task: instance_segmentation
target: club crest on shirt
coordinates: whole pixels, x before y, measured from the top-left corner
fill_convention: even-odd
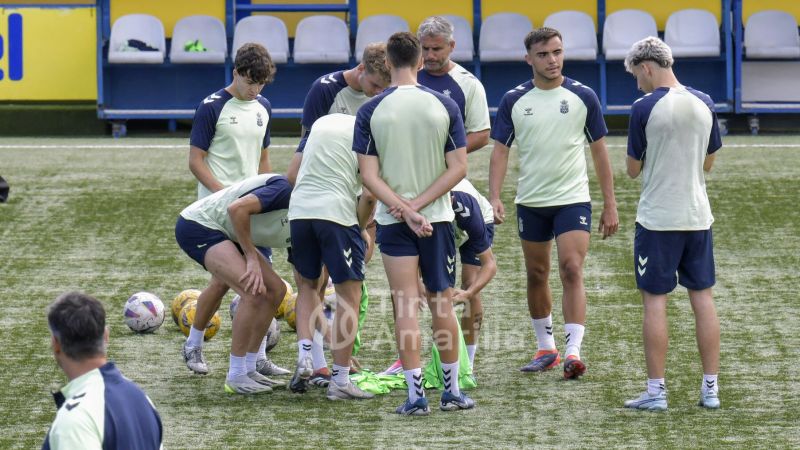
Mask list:
[[[342,106],[339,108],[341,113],[343,114],[347,114],[348,113],[347,108],[348,107]]]
[[[569,111],[569,104],[567,100],[562,100],[560,103],[560,112],[563,114],[567,114]]]
[[[259,112],[257,112],[257,117],[256,115],[257,121],[257,126],[259,127],[263,126],[263,122],[261,113]]]

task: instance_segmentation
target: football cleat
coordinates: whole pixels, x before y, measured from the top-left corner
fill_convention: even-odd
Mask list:
[[[385,370],[378,375],[395,375],[403,372],[403,367],[402,363],[400,359],[397,359],[396,361]]]
[[[260,384],[267,386],[273,389],[280,387],[285,387],[287,382],[282,381],[274,380],[263,375],[256,371],[248,372],[248,377]]]
[[[586,372],[586,365],[575,355],[568,355],[563,367],[565,379],[577,379],[581,376]]]
[[[182,349],[182,355],[186,365],[190,370],[198,374],[204,375],[209,372],[208,366],[202,352],[202,347],[188,347],[185,342]]]
[[[448,391],[444,391],[441,396],[440,403],[440,409],[443,411],[450,411],[471,409],[475,407],[475,402],[462,391],[458,397]]]
[[[653,396],[646,392],[642,393],[638,398],[630,400],[624,401],[624,407],[628,408],[653,411],[663,411],[667,410],[667,397],[665,391],[661,391],[657,395]]]
[[[519,370],[523,372],[542,372],[556,367],[561,361],[561,359],[557,349],[551,350],[538,350],[532,361]]]
[[[299,361],[298,362],[294,373],[290,382],[290,390],[295,393],[303,393],[307,391],[309,379],[313,373],[312,362],[311,358],[307,356]]]
[[[270,359],[267,357],[265,358],[259,358],[256,362],[256,370],[261,374],[267,376],[278,376],[287,375],[292,372],[277,365]]]
[[[332,382],[328,385],[326,397],[330,400],[369,399],[374,398],[374,394],[362,390],[351,382],[349,380],[348,383],[343,386],[338,385],[336,382]]]
[[[331,376],[327,366],[313,372],[308,382],[313,385],[318,387],[327,388],[331,381]]]
[[[710,390],[705,393],[701,394],[700,400],[697,405],[708,409],[716,409],[720,408],[720,401],[717,392],[711,391]]]
[[[406,400],[401,406],[397,407],[395,411],[397,414],[409,416],[422,416],[430,414],[430,410],[428,406],[427,398],[423,397],[419,397],[416,401],[412,403],[408,398]]]
[[[248,375],[239,375],[239,376],[226,380],[224,387],[225,392],[232,394],[250,395],[255,394],[267,393],[272,391],[271,387],[262,384],[255,381]]]

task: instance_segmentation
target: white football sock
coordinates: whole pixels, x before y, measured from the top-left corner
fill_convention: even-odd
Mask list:
[[[257,353],[252,353],[248,352],[245,356],[246,369],[247,373],[253,372],[256,371],[256,362],[259,354]]]
[[[556,346],[555,341],[553,336],[552,315],[548,315],[546,318],[536,319],[531,318],[532,323],[537,339],[538,350],[555,350]]]
[[[470,366],[471,370],[474,366],[474,359],[477,349],[478,345],[476,344],[472,344],[474,345],[466,345],[468,356],[469,356]]]
[[[322,368],[327,368],[327,363],[324,352],[323,342],[323,338],[322,334],[317,331],[315,331],[314,339],[312,345],[311,351],[313,363],[314,372]]]
[[[661,392],[666,392],[665,382],[665,378],[660,378],[656,379],[647,379],[647,390],[648,394],[652,397],[657,395]]]
[[[718,393],[718,379],[717,381],[718,375],[716,374],[710,375],[705,373],[703,377],[703,382],[701,388],[701,393],[705,394],[710,391],[715,392],[713,393]]]
[[[459,375],[459,361],[457,360],[453,363],[442,363],[441,365],[443,373],[444,385],[445,390],[456,396],[460,396],[460,392],[458,379]]]
[[[341,386],[345,386],[349,381],[349,374],[350,366],[339,366],[334,363],[332,366],[332,371],[331,373],[332,379],[337,385]]]
[[[408,387],[409,399],[412,403],[421,397],[425,397],[421,368],[417,368],[409,370],[403,370]]]
[[[298,342],[298,361],[302,361],[305,357],[309,356],[313,345],[311,340],[307,339],[300,339]]]
[[[204,335],[204,330],[198,330],[193,327],[190,327],[190,332],[186,342],[186,347],[197,348],[202,348]]]
[[[585,330],[585,326],[575,323],[567,323],[565,326],[565,340],[566,342],[565,357],[573,355],[580,359],[580,351]]]
[[[246,363],[246,357],[244,356],[240,357],[230,354],[230,361],[228,374],[226,379],[230,380],[238,376],[247,374]]]

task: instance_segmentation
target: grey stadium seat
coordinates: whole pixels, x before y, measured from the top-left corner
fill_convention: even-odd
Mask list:
[[[343,20],[337,17],[321,15],[306,17],[298,23],[295,34],[294,49],[294,62],[299,63],[345,63],[349,61],[350,54],[349,33],[347,26]]]
[[[719,26],[714,14],[706,10],[696,9],[684,9],[671,14],[668,18],[665,28],[665,41],[671,48],[674,57],[711,57],[720,55],[720,39]]]
[[[227,51],[227,42],[225,30],[223,23],[215,17],[203,15],[195,15],[180,19],[175,25],[172,36],[172,43],[170,53],[170,59],[172,63],[224,63]],[[188,42],[198,40],[208,50],[204,52],[188,52],[184,50],[184,46]]]
[[[454,27],[454,32],[455,48],[450,57],[453,61],[462,62],[468,62],[473,60],[474,50],[472,31],[468,21],[464,17],[453,15],[443,15],[443,17],[451,23]]]
[[[514,13],[500,13],[489,16],[483,23],[480,30],[479,47],[480,62],[511,61],[523,61],[525,56],[524,38],[533,28],[532,24],[526,16]]]
[[[236,24],[234,33],[233,44],[231,50],[231,59],[235,58],[236,53],[243,44],[251,42],[257,43],[263,45],[268,51],[274,63],[284,63],[288,62],[289,50],[288,31],[283,21],[276,17],[265,15],[254,15],[242,19]]]
[[[163,25],[159,19],[151,15],[143,14],[129,14],[118,18],[112,26],[109,44],[108,59],[109,63],[135,63],[158,64],[163,63],[166,52],[165,34]],[[150,47],[158,49],[158,51],[128,51],[127,46],[129,39],[140,40]]]
[[[603,49],[607,60],[624,60],[632,45],[640,40],[650,36],[658,37],[658,32],[655,20],[650,14],[644,11],[632,9],[623,9],[610,14],[605,21],[603,32]]]
[[[393,15],[378,15],[368,17],[361,21],[358,26],[355,45],[355,57],[357,62],[361,61],[364,50],[368,44],[375,42],[386,42],[389,37],[396,32],[409,31],[409,26],[406,20],[401,17]]]
[[[778,59],[791,59],[800,57],[800,36],[798,32],[798,25],[794,17],[790,14],[782,11],[772,10],[766,10],[751,15],[747,21],[744,32],[744,44],[747,58]]]
[[[578,11],[562,11],[551,14],[544,20],[544,26],[556,29],[561,33],[563,42],[564,56],[566,60],[596,60],[598,47],[594,21],[588,14]]]

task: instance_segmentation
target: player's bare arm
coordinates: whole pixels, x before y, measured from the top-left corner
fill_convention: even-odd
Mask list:
[[[270,158],[269,149],[268,147],[264,147],[261,152],[259,164],[258,174],[272,173],[271,163]]]
[[[716,153],[711,153],[713,154],[707,154],[704,161],[703,165],[703,169],[705,172],[709,172],[712,168],[714,161],[715,161]]]
[[[205,161],[208,152],[196,146],[190,146],[189,167],[190,170],[199,182],[212,192],[215,192],[224,188],[224,187],[214,176]]]
[[[467,153],[471,153],[475,151],[479,150],[487,145],[489,141],[490,133],[490,129],[480,131],[472,132],[466,134],[466,139],[467,143],[466,148]]]
[[[634,179],[638,177],[641,172],[643,164],[643,161],[634,158],[630,156],[627,156],[626,161],[626,168],[628,176]]]
[[[488,249],[478,255],[481,265],[477,275],[472,284],[466,290],[454,289],[453,301],[466,301],[482,291],[494,277],[497,272],[497,267],[495,258],[491,246]]]
[[[604,201],[604,205],[599,224],[598,229],[604,239],[613,235],[618,231],[619,221],[614,191],[614,185],[613,174],[604,137],[591,143],[590,148],[596,172],[599,182]]]
[[[228,206],[227,211],[230,218],[238,239],[238,243],[243,250],[246,261],[246,271],[239,280],[247,292],[255,295],[267,292],[263,282],[261,266],[259,259],[260,254],[251,239],[250,216],[261,212],[261,204],[258,198],[254,194],[249,194],[236,200]]]
[[[495,224],[502,224],[505,219],[505,215],[504,206],[500,198],[502,187],[507,170],[510,148],[496,141],[495,141],[490,160],[489,179],[489,199],[494,212],[494,218]]]

